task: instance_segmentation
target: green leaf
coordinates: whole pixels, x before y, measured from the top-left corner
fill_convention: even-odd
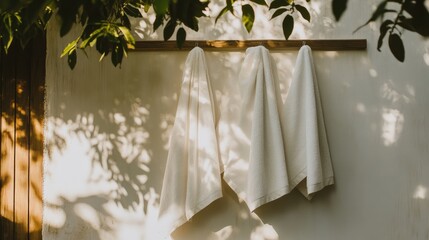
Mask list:
[[[171,37],[173,34],[176,26],[176,22],[172,20],[170,20],[166,25],[164,28],[163,33],[164,40],[166,41],[171,38]]]
[[[269,10],[278,8],[283,7],[290,5],[288,1],[284,0],[275,0],[272,2],[271,3],[269,7]]]
[[[200,31],[199,30],[198,20],[195,16],[192,20],[193,20],[192,23],[192,25],[185,25],[187,26],[196,32]]]
[[[266,0],[250,0],[250,1],[260,5],[267,6],[268,6],[266,2],[264,1]]]
[[[92,42],[97,39],[99,36],[105,29],[104,27],[100,27],[91,33],[86,39],[81,39],[83,40],[79,47],[81,48],[85,48],[88,44],[94,43]]]
[[[25,21],[27,26],[24,26],[24,32],[27,32],[30,28],[34,27],[34,25],[39,18],[39,14],[43,13],[46,5],[48,1],[42,1],[38,0],[40,1],[29,1],[27,6],[25,6],[20,10],[20,14]]]
[[[156,15],[155,22],[154,20],[153,27],[153,31],[156,31],[163,23],[164,19],[164,15]]]
[[[105,37],[100,37],[96,42],[96,49],[102,56],[100,57],[100,61],[107,55],[109,54],[110,50],[110,44],[107,38]]]
[[[184,28],[182,27],[178,29],[176,36],[176,41],[179,48],[180,49],[182,48],[184,43],[186,39],[186,32]]]
[[[218,15],[215,20],[215,23],[217,23],[217,22],[221,16],[225,14],[225,13],[229,11],[229,10],[228,6],[227,6],[223,8]]]
[[[272,16],[271,19],[273,19],[279,16],[288,10],[284,8],[280,8],[282,9],[277,9]]]
[[[112,52],[111,59],[112,63],[115,67],[122,62],[124,52],[122,46],[120,45],[116,45],[113,50]]]
[[[74,69],[75,66],[77,61],[77,56],[76,51],[75,49],[71,51],[68,56],[68,64],[71,69]]]
[[[144,9],[145,13],[148,13],[149,10],[151,6],[151,4],[147,3],[146,1],[144,4]]]
[[[115,42],[119,41],[118,40],[119,34],[117,30],[118,30],[115,25],[114,25],[110,23],[109,22],[105,28],[108,35],[109,36],[110,34],[111,39]]]
[[[12,27],[13,29],[12,22],[12,15],[11,17],[8,13],[3,19],[5,31],[7,33],[2,33],[0,36],[2,40],[4,47],[6,54],[13,41],[14,37]],[[1,27],[0,28],[0,29],[4,31]]]
[[[208,1],[194,1],[188,0],[192,3],[190,5],[190,10],[193,16],[197,18],[204,17],[208,17],[208,16],[205,12],[208,8],[208,6],[210,2]]]
[[[79,48],[82,49],[86,48],[88,45],[88,44],[92,47],[96,42],[98,36],[96,35],[91,35],[85,39],[81,39],[83,40],[80,45]],[[77,49],[77,44],[76,47]]]
[[[135,44],[135,40],[131,33],[129,29],[124,26],[120,26],[119,29],[122,33],[124,36],[124,37],[128,44],[129,43],[133,45]]]
[[[348,0],[332,0],[332,8],[334,16],[337,22],[338,21],[340,20],[340,19],[347,7],[347,4]]]
[[[65,55],[69,54],[76,49],[77,43],[78,42],[80,38],[78,38],[68,44],[64,49],[60,57],[64,57]]]
[[[405,51],[403,43],[399,35],[395,33],[394,33],[389,36],[389,47],[392,53],[398,61],[403,62],[404,62],[405,56]]]
[[[139,18],[143,17],[141,13],[138,8],[130,4],[127,4],[124,8],[125,13],[130,16],[135,18]]]
[[[390,28],[390,25],[394,24],[392,20],[386,20],[381,24],[380,29],[380,34],[378,39],[377,48],[378,51],[381,51],[382,43],[383,45],[383,40],[387,32]]]
[[[249,4],[246,4],[242,6],[242,22],[244,25],[247,31],[250,33],[251,29],[252,29],[255,18],[254,10],[253,9]]]
[[[103,60],[107,53],[105,52],[103,52],[100,57],[99,59],[99,63],[100,62]]]
[[[10,47],[12,43],[14,38],[13,39],[13,35],[8,35],[6,39],[6,37],[2,37],[2,41],[3,39],[5,43],[3,43],[5,52],[7,55],[8,50]]]
[[[233,7],[232,8],[233,3],[237,0],[226,0],[226,3],[228,8],[232,13]]]
[[[155,12],[158,15],[163,15],[167,12],[169,4],[169,0],[154,0],[153,5]]]
[[[89,14],[88,16],[89,13],[86,11],[82,11],[82,14],[81,14],[79,22],[80,22],[81,26],[85,26],[89,18]]]
[[[283,28],[283,33],[286,40],[289,38],[293,30],[294,26],[294,20],[292,16],[290,15],[288,15],[284,18],[282,26]]]
[[[296,4],[298,5],[295,5],[295,8],[299,11],[303,18],[309,22],[310,22],[310,14],[309,12],[304,6],[300,5]]]
[[[131,29],[131,23],[128,17],[128,16],[125,15],[121,17],[121,23],[126,27],[129,29]]]

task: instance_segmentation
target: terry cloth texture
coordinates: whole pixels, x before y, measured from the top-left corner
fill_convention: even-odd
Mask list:
[[[195,47],[188,55],[184,68],[183,80],[175,120],[170,139],[170,144],[161,195],[159,219],[164,231],[169,234],[215,200],[222,197],[220,173],[220,163],[215,122],[215,112],[213,99],[204,53],[201,48]]]
[[[283,113],[283,106],[280,94],[276,67],[267,49],[262,46],[247,48],[245,57],[238,79],[240,85],[241,105],[239,116],[231,127],[231,132],[235,141],[230,145],[229,156],[224,168],[224,179],[229,185],[247,204],[251,211],[264,204],[284,195],[290,191],[286,166],[281,120]]]
[[[311,48],[305,44],[299,51],[294,70],[293,77],[285,102],[285,118],[283,122],[284,130],[284,139],[289,183],[292,188],[296,186],[309,200],[313,194],[326,186],[334,183],[333,173],[330,154],[321,103],[319,90],[312,57]]]

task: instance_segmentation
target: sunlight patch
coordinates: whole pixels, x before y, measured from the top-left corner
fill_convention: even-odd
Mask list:
[[[259,226],[252,232],[251,237],[252,240],[259,240],[263,239],[264,240],[278,240],[279,238],[278,234],[271,225],[267,224],[263,224],[265,225]]]
[[[230,238],[233,232],[233,227],[229,225],[230,226],[227,226],[223,228],[216,232],[215,233],[215,237],[216,235],[217,239],[221,240],[225,240]]]
[[[421,185],[418,185],[414,193],[413,198],[416,199],[426,199],[427,192],[427,188]]]
[[[382,121],[383,119],[382,128],[382,137],[385,146],[389,146],[396,142],[397,142],[403,129],[404,117],[402,113],[399,110],[395,109],[390,109],[384,108],[382,111]]]

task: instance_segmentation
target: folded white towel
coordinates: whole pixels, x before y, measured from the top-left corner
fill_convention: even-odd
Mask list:
[[[261,46],[248,48],[239,76],[241,96],[241,112],[236,115],[240,117],[231,126],[231,132],[235,141],[230,145],[229,158],[225,164],[224,175],[225,180],[241,199],[245,201],[251,211],[260,206],[284,195],[290,191],[287,173],[281,123],[281,117],[283,113],[283,106],[280,94],[276,67],[267,49]]]
[[[219,164],[220,160],[215,125],[215,116],[214,105],[203,49],[196,47],[188,55],[184,68],[183,80],[174,124],[171,135],[167,163],[163,183],[160,204],[159,220],[165,234],[168,235],[202,209],[218,198],[222,196]]]
[[[332,166],[326,131],[323,117],[321,101],[310,47],[305,45],[299,50],[292,81],[285,102],[285,117],[283,121],[285,148],[290,187],[294,189],[295,185],[307,198],[311,199],[311,194],[320,190],[326,186],[334,183]]]

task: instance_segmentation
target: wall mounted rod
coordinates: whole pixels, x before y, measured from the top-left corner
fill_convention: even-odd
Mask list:
[[[367,46],[367,42],[366,39],[328,39],[324,40],[308,39],[303,39],[299,40],[193,40],[185,41],[185,42],[180,50],[175,41],[137,41],[133,51],[187,51],[197,46],[210,51],[237,51],[244,50],[249,47],[263,45],[269,49],[278,50],[297,50],[304,44],[311,46],[312,50],[321,51],[351,51],[366,50]]]

